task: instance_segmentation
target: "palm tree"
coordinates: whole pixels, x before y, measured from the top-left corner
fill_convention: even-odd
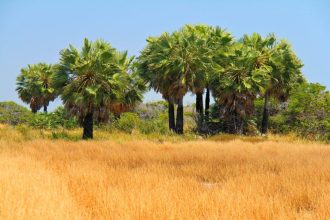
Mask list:
[[[37,63],[39,64],[30,65],[26,68],[21,69],[21,74],[17,78],[17,86],[16,90],[23,102],[29,104],[31,109],[34,114],[42,107],[44,108],[44,112],[47,113],[47,109],[49,102],[54,100],[57,96],[56,92],[53,85],[52,76],[54,71],[52,66],[44,63]]]
[[[210,67],[206,75],[206,85],[205,90],[206,88],[205,107],[205,117],[208,121],[209,117],[210,95],[210,90],[211,80],[216,72],[221,72],[225,66],[227,66],[230,62],[229,56],[231,52],[232,46],[234,42],[231,34],[225,30],[218,27],[210,28],[209,33],[208,40],[207,44],[210,49],[210,53],[212,60],[212,64],[208,67]]]
[[[140,66],[139,70],[141,75],[149,85],[149,87],[162,94],[164,99],[168,100],[169,108],[169,128],[176,131],[179,135],[183,133],[183,96],[189,91],[193,91],[198,94],[202,93],[204,84],[201,79],[205,73],[208,56],[206,55],[208,47],[205,47],[205,41],[195,29],[199,28],[204,29],[201,27],[194,27],[188,25],[178,31],[173,32],[172,34],[164,33],[159,37],[148,38],[148,44],[139,57],[140,62]],[[177,104],[177,111],[176,122],[174,116],[174,104]],[[200,54],[206,54],[203,56]]]
[[[210,98],[209,83],[210,74],[213,74],[214,70],[214,62],[218,65],[224,65],[224,58],[227,54],[233,39],[231,35],[223,29],[206,25],[186,25],[178,32],[189,42],[184,47],[184,49],[188,55],[186,60],[189,71],[185,73],[186,75],[186,83],[190,91],[196,95],[196,111],[198,114],[199,121],[202,122],[204,117],[203,96],[204,91],[206,89],[205,112],[208,116]],[[216,60],[214,54],[218,55]]]
[[[110,110],[116,117],[120,117],[120,114],[131,110],[135,107],[136,103],[142,102],[143,98],[142,94],[145,92],[146,88],[144,81],[141,79],[137,70],[137,62],[134,62],[134,57],[127,58],[127,52],[121,53],[117,51],[115,61],[118,61],[120,66],[125,70],[129,70],[129,74],[126,74],[125,83],[122,97],[120,102],[115,103],[110,106]]]
[[[190,59],[192,59],[191,66],[190,76],[186,78],[189,80],[186,82],[189,87],[189,90],[196,95],[196,111],[198,115],[198,119],[202,121],[204,112],[203,103],[203,96],[204,90],[206,86],[207,74],[207,66],[211,64],[211,60],[209,55],[211,52],[207,44],[210,32],[211,27],[206,25],[185,25],[179,32],[189,41],[185,49],[189,54]],[[202,59],[204,63],[201,63]]]
[[[60,62],[57,67],[57,71],[54,78],[57,86],[60,90],[62,99],[64,103],[65,108],[67,108],[71,114],[77,116],[81,122],[83,127],[83,139],[93,138],[93,129],[94,117],[100,120],[106,120],[111,110],[116,104],[121,103],[125,96],[125,92],[131,89],[130,79],[129,68],[132,59],[127,57],[127,53],[119,53],[106,42],[102,40],[98,40],[91,42],[86,38],[80,52],[72,45],[60,52]],[[138,98],[134,98],[134,101],[140,101],[140,97],[138,94]]]
[[[302,76],[301,69],[303,65],[297,57],[292,50],[291,46],[284,40],[282,40],[273,48],[271,56],[268,64],[272,67],[272,71],[270,73],[270,82],[264,96],[264,105],[262,121],[261,126],[261,131],[264,135],[268,130],[269,112],[269,101],[270,95],[280,101],[284,101],[287,100],[290,90],[295,83],[302,81],[303,77]]]
[[[188,89],[186,82],[185,74],[187,70],[185,64],[186,59],[184,57],[182,37],[179,32],[169,34],[165,32],[160,37],[149,37],[147,40],[148,43],[146,47],[141,53],[139,60],[139,71],[141,76],[149,86],[149,87],[162,94],[163,98],[167,100],[169,105],[169,109],[168,113],[169,117],[169,128],[179,134],[183,134],[183,96],[187,93]],[[177,111],[177,116],[175,121],[174,112],[174,104],[178,104]]]
[[[164,99],[168,101],[168,105],[169,130],[176,131],[175,119],[174,108],[174,101],[172,97],[168,94],[170,84],[167,78],[168,76],[167,71],[168,73],[169,66],[166,66],[166,59],[173,50],[172,42],[173,40],[169,34],[165,32],[159,37],[149,37],[147,40],[147,45],[141,53],[141,54],[138,58],[138,70],[141,77],[144,81],[149,87],[157,92],[161,93]]]
[[[230,62],[224,69],[219,68],[219,72],[213,76],[211,85],[216,101],[222,108],[222,112],[225,122],[225,130],[229,133],[243,134],[244,123],[245,119],[253,113],[254,109],[254,101],[257,95],[263,92],[269,80],[269,72],[271,71],[271,67],[266,64],[264,57],[265,57],[265,53],[257,48],[250,46],[245,42],[247,35],[239,42],[232,46],[232,53],[229,58]],[[257,41],[261,41],[257,35],[254,35],[252,40]]]

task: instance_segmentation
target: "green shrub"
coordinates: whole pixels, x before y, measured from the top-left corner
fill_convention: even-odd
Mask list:
[[[293,88],[290,94],[290,97],[287,103],[287,107],[276,115],[270,117],[270,127],[273,132],[280,133],[286,133],[293,131],[304,138],[317,140],[330,141],[330,93],[326,89],[326,87],[316,83],[305,83]]]
[[[47,114],[43,113],[37,113],[32,116],[29,122],[29,125],[35,128],[48,129],[52,129],[61,127],[64,128],[70,129],[74,128],[78,126],[78,122],[77,121],[74,117],[70,117],[66,110],[62,107],[58,107],[55,111]]]
[[[139,124],[139,129],[140,133],[145,134],[153,134],[151,133],[160,134],[167,134],[169,131],[167,125],[167,114],[163,113],[161,114],[159,114],[158,117],[146,120],[142,120]]]
[[[132,131],[138,127],[139,123],[141,123],[141,121],[138,115],[139,114],[128,112],[124,113],[122,113],[120,117],[115,123],[115,125],[117,129],[126,133],[132,133]]]
[[[154,101],[156,102],[142,103],[134,109],[134,112],[137,113],[142,120],[147,119],[152,119],[158,117],[159,114],[166,112],[168,103],[164,101]]]
[[[63,130],[61,131],[53,131],[51,137],[53,139],[69,139],[69,135],[68,132],[67,132]]]
[[[8,124],[11,125],[15,125],[27,123],[32,116],[32,113],[26,108],[15,103],[15,102],[9,101],[11,102],[0,102],[0,123]]]

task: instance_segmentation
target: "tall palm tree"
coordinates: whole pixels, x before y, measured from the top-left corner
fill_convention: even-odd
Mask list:
[[[169,130],[176,131],[175,119],[174,108],[174,98],[170,97],[168,88],[170,85],[168,78],[169,66],[165,64],[167,64],[166,58],[171,54],[173,50],[173,46],[172,39],[169,33],[165,32],[161,36],[157,37],[149,37],[147,40],[147,46],[143,50],[138,58],[138,70],[141,77],[144,81],[149,87],[157,92],[161,93],[164,99],[168,101],[168,105]]]
[[[216,72],[221,72],[226,65],[227,67],[230,62],[230,57],[232,46],[234,43],[234,38],[230,33],[223,29],[219,27],[215,27],[210,29],[207,43],[208,47],[211,52],[210,53],[212,61],[212,65],[210,65],[206,75],[206,84],[205,91],[206,89],[205,106],[205,116],[208,121],[209,116],[210,96],[210,91],[211,81],[213,77]]]
[[[141,53],[139,60],[139,71],[142,78],[148,83],[149,87],[162,94],[163,98],[167,100],[169,105],[169,128],[179,134],[183,134],[183,96],[188,92],[188,87],[186,84],[186,55],[183,46],[184,43],[187,47],[187,42],[183,42],[182,37],[178,31],[172,34],[165,33],[158,37],[149,37],[147,40],[148,43],[146,47]],[[174,114],[174,104],[178,104],[177,111],[177,116],[175,121]]]
[[[190,75],[187,82],[190,91],[196,95],[196,111],[198,115],[200,121],[203,117],[203,96],[204,90],[206,86],[207,74],[207,68],[211,63],[210,55],[211,51],[209,49],[207,44],[210,32],[211,27],[206,25],[186,25],[179,31],[189,42],[185,49],[189,54],[191,60],[192,58],[192,64],[191,68]],[[200,62],[203,60],[203,63]]]
[[[18,94],[22,101],[30,105],[30,107],[33,113],[36,113],[39,109],[43,107],[45,113],[47,113],[47,109],[49,102],[54,100],[58,96],[54,88],[52,78],[54,71],[52,65],[47,64],[43,63],[37,63],[39,64],[30,65],[26,68],[21,69],[21,74],[17,78],[17,86],[16,90]]]
[[[208,114],[210,98],[209,83],[209,75],[214,73],[214,62],[218,65],[223,65],[224,63],[223,57],[226,57],[227,54],[233,39],[231,35],[223,29],[206,25],[185,25],[179,32],[183,38],[187,40],[188,44],[184,45],[184,49],[188,55],[186,59],[187,65],[190,70],[185,73],[186,77],[186,83],[190,91],[196,95],[196,110],[199,120],[203,121],[204,116],[203,97],[204,90],[206,90],[206,98],[205,105],[206,109],[205,114]],[[217,59],[214,59],[216,54]]]
[[[205,74],[205,69],[207,56],[201,56],[204,52],[207,53],[207,48],[202,46],[205,45],[205,40],[199,36],[192,26],[185,26],[185,27],[171,34],[165,33],[158,37],[148,38],[146,47],[142,52],[139,58],[140,62],[140,73],[141,75],[149,85],[149,87],[162,94],[169,104],[169,128],[176,131],[179,135],[183,133],[183,98],[186,93],[193,90],[200,93],[203,87],[203,82],[197,78],[201,79],[200,75]],[[177,104],[177,116],[175,122],[174,115],[174,104]]]
[[[269,112],[269,98],[273,97],[280,101],[285,101],[288,97],[290,90],[294,84],[298,82],[302,82],[303,78],[301,71],[303,65],[297,57],[293,51],[289,43],[284,40],[282,40],[273,48],[271,56],[269,60],[269,64],[272,68],[272,71],[270,73],[270,82],[264,96],[264,105],[262,121],[261,126],[261,132],[265,134],[268,130]]]
[[[131,58],[127,58],[127,53],[119,53],[106,42],[102,40],[98,40],[91,42],[86,38],[80,51],[71,45],[60,52],[60,62],[57,67],[57,71],[54,78],[57,86],[60,90],[62,99],[65,107],[72,114],[79,118],[83,127],[83,139],[93,138],[93,129],[94,117],[100,120],[106,120],[109,113],[115,105],[122,102],[126,91],[130,89],[130,78],[128,69],[131,62]],[[138,97],[135,101],[141,100]]]

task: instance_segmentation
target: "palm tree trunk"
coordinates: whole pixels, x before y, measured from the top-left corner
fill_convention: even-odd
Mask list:
[[[225,130],[226,132],[231,134],[242,135],[244,130],[244,122],[243,120],[235,110],[226,115],[225,124]]]
[[[44,113],[47,113],[47,105],[44,105],[43,107]]]
[[[241,135],[243,134],[244,125],[243,120],[235,111],[235,128],[236,126],[235,130],[236,129],[235,133]]]
[[[196,112],[202,115],[203,115],[203,93],[199,92],[200,93],[196,93]]]
[[[196,94],[196,112],[198,117],[198,121],[201,122],[203,121],[203,93],[199,92],[197,93]]]
[[[263,115],[261,127],[261,132],[262,134],[266,134],[268,131],[269,114],[269,94],[267,91],[264,98],[264,101]]]
[[[210,91],[208,86],[206,89],[205,105],[205,117],[208,122],[209,119],[209,114],[210,98]]]
[[[171,131],[175,131],[176,130],[175,121],[174,105],[172,101],[168,101],[168,116],[169,124],[169,128]]]
[[[199,110],[200,107],[198,94],[196,92],[196,104],[195,109],[196,107],[195,111],[196,109],[196,113],[199,113],[200,109]]]
[[[38,109],[38,105],[36,99],[37,98],[32,97],[30,101],[30,108],[33,114],[37,113]]]
[[[183,98],[180,98],[178,101],[177,111],[176,122],[176,133],[179,134],[183,134]]]
[[[85,116],[85,117],[83,121],[83,139],[93,139],[93,112],[89,113]]]

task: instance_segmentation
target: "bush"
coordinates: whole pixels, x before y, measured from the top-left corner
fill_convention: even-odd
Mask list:
[[[316,83],[304,83],[292,89],[287,105],[286,109],[282,111],[277,115],[270,117],[270,128],[277,133],[286,133],[291,131],[295,132],[303,138],[321,140],[330,141],[330,93],[326,89],[326,87]]]
[[[26,108],[17,104],[14,102],[0,102],[0,123],[8,124],[11,125],[15,125],[27,123],[32,116],[32,113]]]
[[[163,113],[161,114],[159,114],[158,117],[152,118],[154,119],[142,120],[139,124],[139,131],[144,134],[149,134],[154,133],[161,134],[165,134],[169,132],[167,125],[167,115]]]
[[[47,114],[43,113],[37,113],[32,116],[29,122],[29,125],[35,128],[50,129],[58,128],[60,127],[70,129],[74,128],[78,126],[78,122],[77,121],[74,117],[70,117],[67,111],[62,107],[58,107],[55,111]]]
[[[141,121],[139,117],[136,113],[126,112],[127,113],[122,113],[120,117],[115,123],[115,127],[121,131],[131,134],[134,129],[138,127],[141,122]]]
[[[137,113],[142,120],[147,119],[153,119],[157,117],[158,117],[159,114],[164,113],[167,109],[167,102],[163,101],[157,101],[155,102],[151,102],[144,104],[143,103],[136,107],[134,111],[136,113]]]

